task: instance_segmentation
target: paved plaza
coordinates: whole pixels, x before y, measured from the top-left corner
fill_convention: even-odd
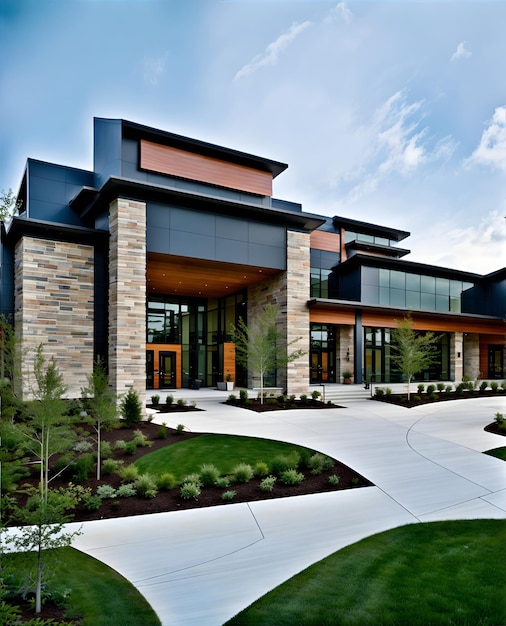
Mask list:
[[[366,536],[405,524],[449,519],[506,518],[506,463],[481,452],[505,445],[505,438],[485,432],[482,428],[492,421],[496,412],[506,410],[504,397],[452,401],[407,409],[369,400],[350,401],[344,408],[315,411],[304,410],[258,413],[222,404],[227,394],[212,390],[190,391],[182,389],[173,395],[193,401],[204,411],[156,416],[154,421],[174,427],[181,422],[191,431],[245,435],[281,440],[313,448],[338,459],[369,479],[376,486],[351,490],[135,517],[87,522],[73,545],[117,570],[137,587],[160,617],[163,626],[219,626],[262,595],[316,561]]]

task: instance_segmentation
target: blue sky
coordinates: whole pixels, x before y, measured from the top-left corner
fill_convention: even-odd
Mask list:
[[[435,1],[213,0],[0,0],[0,189],[18,190],[27,157],[92,169],[92,117],[122,118],[289,163],[289,169],[274,181],[274,196],[302,203],[305,211],[329,215],[338,215],[404,229],[413,235],[403,243],[413,252],[406,258],[485,274],[505,266],[506,248],[506,1]]]

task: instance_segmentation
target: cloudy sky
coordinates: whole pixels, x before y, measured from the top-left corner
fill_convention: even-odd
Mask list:
[[[302,203],[307,212],[350,217],[410,231],[413,235],[402,244],[413,251],[408,259],[487,274],[506,265],[506,1],[472,1],[350,0],[346,2],[310,0],[0,0],[0,189],[18,191],[26,158],[31,157],[87,169],[92,168],[92,118],[101,117],[122,118],[289,163],[289,169],[274,182],[274,196]]]

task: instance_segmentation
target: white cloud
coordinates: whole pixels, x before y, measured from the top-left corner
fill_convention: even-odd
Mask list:
[[[275,65],[279,58],[280,54],[284,52],[289,45],[307,28],[312,24],[309,20],[302,23],[294,22],[286,32],[282,34],[273,42],[268,45],[264,52],[254,57],[252,61],[241,68],[236,74],[234,78],[236,80],[248,75],[262,67]]]
[[[143,77],[145,82],[153,86],[157,86],[165,71],[168,55],[166,51],[163,55],[156,57],[149,57],[145,56],[143,62]]]
[[[506,172],[506,106],[502,106],[496,108],[492,119],[488,121],[488,125],[483,132],[480,143],[470,157],[464,161],[465,165],[473,165],[473,164],[490,166],[501,171]]]
[[[444,246],[441,245],[441,237],[439,231],[425,233],[423,237],[421,253],[425,259],[432,263],[440,266],[457,268],[464,271],[486,274],[501,268],[506,264],[506,221],[503,215],[497,210],[493,210],[484,216],[479,223],[463,228],[445,228]],[[411,257],[417,256],[414,252]]]
[[[323,21],[328,24],[333,22],[337,19],[342,19],[347,23],[351,22],[353,16],[351,11],[345,2],[339,2],[335,7],[331,9]]]
[[[463,41],[458,44],[456,51],[453,54],[449,62],[453,62],[461,59],[465,59],[471,57],[472,53],[466,49],[465,45],[466,43],[467,42]]]
[[[424,101],[408,102],[406,92],[402,90],[393,95],[375,112],[371,125],[361,131],[369,143],[369,154],[364,154],[362,166],[370,172],[350,192],[349,199],[354,200],[366,193],[370,193],[376,189],[381,181],[388,176],[396,174],[407,176],[429,162],[448,160],[454,152],[455,144],[451,136],[447,136],[438,140],[430,136],[429,127],[421,125],[426,115],[424,108]],[[353,179],[353,175],[347,177]]]

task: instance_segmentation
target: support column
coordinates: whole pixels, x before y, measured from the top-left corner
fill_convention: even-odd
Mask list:
[[[475,333],[465,333],[463,340],[463,374],[473,380],[477,380],[480,372],[479,359],[479,335]]]
[[[143,405],[145,398],[146,287],[146,207],[145,203],[120,198],[111,203],[109,217],[110,239],[109,273],[109,378],[115,392],[120,395],[125,394],[130,387],[137,391]]]
[[[450,344],[450,380],[455,381],[461,381],[463,374],[463,332],[456,332],[451,335]]]

